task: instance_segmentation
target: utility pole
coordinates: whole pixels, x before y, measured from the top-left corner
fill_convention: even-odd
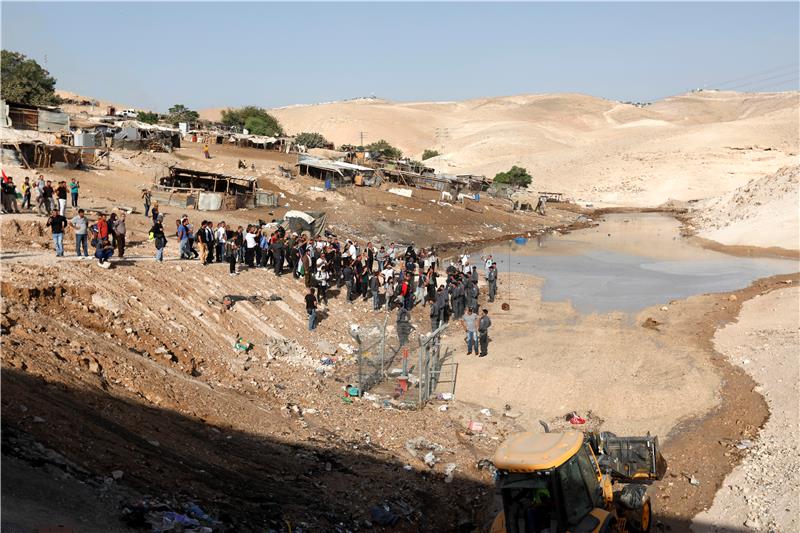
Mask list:
[[[360,146],[363,147],[364,145],[364,135],[369,132],[361,131],[359,132],[360,136]]]

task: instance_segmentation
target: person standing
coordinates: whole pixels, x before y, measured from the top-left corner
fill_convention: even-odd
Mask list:
[[[188,229],[186,225],[189,219],[184,219],[178,223],[176,231],[176,236],[179,241],[180,258],[185,260],[191,258],[191,253],[189,249]]]
[[[155,260],[159,262],[163,262],[163,251],[167,242],[162,222],[163,222],[163,215],[159,215],[149,232],[152,234],[156,250]]]
[[[204,267],[207,263],[208,245],[206,237],[207,220],[201,220],[201,225],[197,233],[197,240],[199,241],[200,255]]]
[[[53,208],[53,204],[52,203],[54,191],[50,180],[47,180],[42,190],[42,205],[44,208],[46,214],[51,212]]]
[[[118,252],[118,256],[121,260],[123,258],[126,244],[126,225],[125,218],[126,216],[123,212],[115,222],[114,227],[115,242]]]
[[[60,181],[57,186],[56,192],[58,203],[59,214],[63,217],[65,216],[67,204],[67,187],[65,181]]]
[[[9,212],[20,213],[16,196],[16,186],[13,181],[13,177],[8,177],[7,181],[2,183],[3,201],[3,207],[6,212],[11,213]]]
[[[381,273],[371,275],[373,276],[370,279],[370,286],[369,286],[373,301],[373,310],[376,311],[380,310],[380,296],[381,280],[380,282]]]
[[[79,188],[79,182],[72,178],[69,185],[69,190],[70,190],[72,205],[73,209],[78,207]]]
[[[85,217],[83,209],[79,209],[77,215],[71,219],[70,224],[75,233],[76,241],[76,255],[81,258],[81,249],[83,249],[83,257],[88,258],[88,221]]]
[[[160,214],[158,201],[154,201],[152,205],[151,212],[152,213],[150,213],[154,223],[156,222]]]
[[[241,231],[242,227],[239,227],[237,232],[234,232],[226,241],[226,252],[229,265],[229,272],[230,276],[237,276],[236,267],[237,259],[239,255],[239,251],[242,249],[243,239]]]
[[[98,213],[98,222],[96,223],[98,236],[99,239],[108,239],[109,231],[108,222],[106,221],[106,217],[104,213]]]
[[[478,331],[480,352],[478,357],[484,357],[488,355],[488,331],[490,326],[492,325],[488,309],[483,309],[483,315],[480,319],[478,325]]]
[[[218,225],[215,236],[216,240],[217,256],[216,258],[217,262],[222,262],[225,254],[225,250],[227,241],[227,231],[225,222],[221,221]]]
[[[250,268],[254,268],[255,250],[258,244],[256,239],[256,235],[255,231],[251,225],[247,225],[247,230],[244,236],[245,240],[245,261],[246,265]]]
[[[210,155],[209,148],[208,144],[204,144],[203,149],[204,158],[206,159],[210,159]]]
[[[51,228],[52,236],[57,257],[63,257],[64,253],[63,246],[63,239],[65,227],[66,227],[68,222],[64,216],[60,215],[57,209],[52,209],[51,214],[45,225]]]
[[[318,301],[326,306],[328,305],[327,291],[328,287],[329,274],[326,262],[322,257],[316,260],[316,269],[314,275],[317,288]]]
[[[471,355],[474,349],[475,353],[478,354],[478,341],[477,336],[478,316],[472,312],[472,309],[468,307],[462,319],[462,324],[466,333],[467,355]]]
[[[205,260],[206,264],[210,264],[214,262],[215,243],[214,241],[215,237],[213,229],[213,221],[207,221],[204,232],[204,237],[205,243],[207,250],[207,254],[204,260]]]
[[[145,217],[149,217],[149,215],[151,204],[151,192],[147,189],[143,189],[141,197],[144,204],[144,213]]]
[[[494,263],[490,266],[487,277],[488,286],[488,300],[490,303],[494,301],[496,295],[497,287],[497,273],[496,266]]]
[[[352,303],[354,292],[355,273],[350,260],[347,260],[343,269],[342,270],[342,276],[347,290],[346,294],[346,298],[348,303]]]
[[[24,182],[21,187],[21,191],[23,196],[22,207],[24,209],[31,210],[31,185],[28,177],[25,177]]]
[[[282,275],[285,249],[283,239],[276,235],[276,239],[271,243],[270,248],[272,253],[274,270],[275,275],[279,277]],[[327,306],[327,297],[325,292],[325,288],[320,288],[321,297],[320,300],[324,300]],[[327,268],[324,268],[324,273],[325,275],[323,287],[327,287]],[[318,259],[317,264],[319,269],[319,261]],[[318,277],[316,281],[320,281]]]
[[[309,331],[313,331],[317,325],[317,300],[314,295],[314,288],[308,288],[308,292],[305,297],[306,309],[308,316],[308,327]]]
[[[409,336],[413,327],[411,323],[411,316],[409,310],[404,307],[399,307],[396,322],[396,328],[400,347],[404,346],[408,341]]]

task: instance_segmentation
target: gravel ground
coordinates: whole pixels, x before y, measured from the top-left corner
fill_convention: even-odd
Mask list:
[[[800,530],[800,432],[798,428],[798,347],[800,343],[798,319],[798,307],[800,303],[800,288],[793,287],[754,298],[744,304],[738,321],[718,331],[714,339],[717,350],[727,356],[731,362],[744,368],[759,384],[757,389],[769,403],[770,417],[755,441],[740,441],[736,447],[748,450],[743,462],[727,476],[710,509],[696,516],[692,529],[697,533],[741,531],[743,527],[749,530],[787,532]]]

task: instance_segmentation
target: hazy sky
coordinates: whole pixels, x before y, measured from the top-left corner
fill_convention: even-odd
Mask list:
[[[798,88],[800,3],[786,3],[178,3],[19,3],[2,1],[2,48],[22,52],[43,64],[58,79],[57,87],[90,96],[163,112],[175,102],[198,108],[252,104],[269,107],[373,95],[398,101],[457,100],[485,96],[549,92],[578,92],[619,100],[648,101],[711,84],[742,90],[789,90]]]

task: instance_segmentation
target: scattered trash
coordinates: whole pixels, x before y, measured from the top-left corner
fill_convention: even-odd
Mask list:
[[[331,366],[335,364],[335,362],[332,358],[328,357],[325,357],[320,360],[321,364],[327,366]]]
[[[448,463],[445,467],[444,471],[445,475],[445,483],[450,483],[453,481],[454,475],[457,465],[454,463]]]
[[[357,387],[350,385],[346,385],[344,388],[346,397],[360,397],[360,389]]]
[[[481,422],[475,421],[470,420],[467,425],[467,429],[475,433],[481,433],[483,430],[483,425]]]
[[[750,449],[754,446],[754,442],[748,439],[744,439],[737,444],[736,443],[736,448],[740,450]]]
[[[246,353],[250,351],[254,346],[251,342],[245,341],[242,337],[238,337],[236,342],[234,344],[234,350]]]
[[[581,417],[575,412],[570,412],[564,417],[567,421],[574,425],[581,425],[586,423],[586,419]]]
[[[694,486],[698,486],[700,485],[700,481],[696,478],[694,476],[690,476],[689,481],[690,484]]]
[[[443,392],[445,393],[441,393],[437,394],[437,399],[440,400],[449,401],[453,399],[453,394],[449,392]]]
[[[408,471],[412,471],[413,469],[414,468],[410,465],[404,465],[404,470]]]
[[[420,436],[409,440],[405,443],[405,448],[412,457],[419,459],[418,452],[421,451],[427,450],[422,460],[427,466],[432,467],[439,461],[435,454],[445,452],[445,448],[439,444],[429,441],[423,437]]]
[[[423,457],[423,461],[427,466],[432,467],[438,462],[436,457],[432,451],[430,451]]]
[[[448,410],[448,406],[446,405],[442,405],[440,406],[439,406],[438,410],[444,412]]]
[[[122,478],[124,474],[122,470],[115,470],[110,474],[112,474],[112,478],[115,480],[118,480]]]
[[[492,415],[492,414],[491,410],[487,408],[484,408],[480,410],[480,413],[487,417],[491,417]]]

